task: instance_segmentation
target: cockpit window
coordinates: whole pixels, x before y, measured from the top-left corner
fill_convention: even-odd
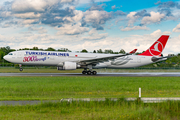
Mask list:
[[[9,53],[8,55],[13,55],[13,53]]]

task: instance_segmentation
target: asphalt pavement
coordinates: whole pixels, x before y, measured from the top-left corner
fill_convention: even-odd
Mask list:
[[[157,76],[162,77],[180,77],[180,73],[178,72],[157,72],[159,73],[151,72],[146,73],[144,72],[139,72],[137,73],[99,73],[96,75],[84,75],[80,73],[0,73],[0,76],[52,76],[50,77],[55,76],[114,76],[118,77],[117,76],[138,77],[154,77],[152,76],[157,77]]]

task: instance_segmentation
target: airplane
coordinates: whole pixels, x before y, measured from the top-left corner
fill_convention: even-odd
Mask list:
[[[169,35],[163,35],[156,41],[155,41],[153,45],[148,49],[144,52],[138,55],[134,55],[133,53],[135,53],[137,49],[134,50],[129,53],[123,54],[109,54],[89,53],[78,53],[68,52],[48,51],[44,51],[26,50],[10,52],[9,54],[3,57],[6,61],[20,65],[20,71],[22,71],[23,70],[21,66],[22,65],[32,65],[53,66],[57,66],[57,70],[75,70],[80,68],[84,69],[82,72],[82,74],[92,75],[96,75],[98,73],[92,69],[109,68],[117,69],[124,68],[132,68],[142,66],[161,61],[165,60],[169,57],[162,57],[162,52],[165,47],[166,44],[169,37]]]

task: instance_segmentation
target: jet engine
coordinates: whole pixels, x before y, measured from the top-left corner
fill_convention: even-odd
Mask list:
[[[58,66],[57,69],[60,70],[76,70],[77,66],[77,63],[75,62],[65,62],[64,61],[63,66]]]

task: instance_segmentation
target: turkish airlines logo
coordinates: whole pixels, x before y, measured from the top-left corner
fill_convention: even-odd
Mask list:
[[[162,50],[163,52],[163,48],[164,48],[162,43],[158,41],[156,41],[154,45],[155,46],[152,46],[149,50],[150,54],[154,56],[158,56],[161,55]]]

